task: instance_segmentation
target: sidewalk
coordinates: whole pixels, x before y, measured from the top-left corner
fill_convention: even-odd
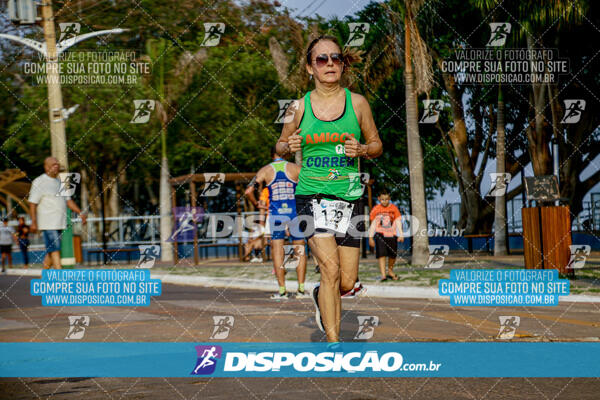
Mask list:
[[[439,297],[438,292],[438,280],[448,278],[451,269],[508,268],[523,268],[522,255],[514,255],[502,257],[478,256],[476,263],[463,257],[448,256],[443,268],[435,269],[414,268],[408,264],[406,260],[398,259],[394,271],[399,277],[399,281],[378,282],[379,268],[375,259],[361,259],[359,270],[360,280],[367,289],[367,296],[386,298],[416,298],[449,301],[447,297]],[[186,259],[176,265],[157,262],[152,269],[152,277],[159,279],[164,283],[184,285],[253,290],[274,292],[278,288],[271,261],[257,263],[239,262],[238,260],[202,259],[197,266],[191,265],[192,260]],[[600,302],[600,257],[594,256],[586,266],[591,267],[576,271],[577,279],[571,280],[571,296],[561,297],[561,301],[582,302]],[[320,275],[314,271],[314,263],[309,262],[307,267],[306,284],[307,288],[312,288],[320,279]],[[8,275],[41,276],[41,269],[8,269]],[[297,290],[296,271],[288,271],[286,275],[286,284],[289,291],[293,292]],[[108,268],[133,268],[133,265],[109,265]],[[83,265],[78,268],[97,268],[102,267],[95,265]]]

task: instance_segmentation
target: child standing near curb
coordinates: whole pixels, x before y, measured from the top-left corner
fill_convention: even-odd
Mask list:
[[[401,225],[401,213],[395,205],[390,203],[390,195],[384,189],[378,196],[379,203],[371,210],[370,215],[371,225],[369,231],[369,245],[375,248],[381,276],[378,281],[383,282],[389,278],[398,281],[398,276],[394,274],[393,269],[397,255],[397,242],[402,242],[403,240]],[[386,273],[385,257],[388,257],[388,272]]]

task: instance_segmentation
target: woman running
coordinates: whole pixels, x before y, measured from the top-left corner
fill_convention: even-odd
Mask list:
[[[313,291],[316,308],[316,318],[319,329],[326,331],[327,342],[339,342],[341,311],[340,293],[352,290],[357,279],[359,258],[360,237],[357,233],[357,227],[350,223],[351,218],[363,214],[359,204],[360,194],[349,195],[350,180],[358,173],[358,157],[375,158],[382,154],[382,146],[368,102],[364,97],[340,86],[340,82],[346,63],[337,39],[331,36],[321,36],[310,43],[306,56],[306,69],[315,82],[315,89],[299,100],[293,120],[284,125],[277,147],[278,154],[301,151],[302,165],[295,193],[297,213],[302,225],[303,220],[308,222],[305,233],[312,251],[317,257],[321,273],[321,282]],[[366,144],[359,144],[362,136]]]

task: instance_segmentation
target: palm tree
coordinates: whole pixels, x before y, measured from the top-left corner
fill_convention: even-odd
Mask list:
[[[374,41],[370,50],[364,58],[364,65],[362,69],[362,80],[373,92],[391,76],[392,76],[400,65],[402,49],[404,52],[404,67],[406,110],[406,120],[409,178],[411,201],[412,227],[413,239],[411,265],[425,265],[429,258],[429,241],[427,233],[427,213],[425,192],[423,151],[420,138],[418,116],[418,94],[430,92],[433,83],[432,60],[425,43],[421,36],[415,19],[426,0],[392,0],[381,5],[386,12],[382,19],[383,28],[379,31],[387,32]],[[402,41],[402,22],[404,22],[404,49],[399,45]],[[422,228],[416,229],[419,224]]]
[[[527,47],[531,49],[537,46],[543,46],[541,42],[544,33],[549,30],[548,23],[555,24],[558,19],[562,23],[568,23],[579,20],[584,13],[586,6],[566,0],[541,0],[534,5],[527,2],[520,2],[502,9],[507,12],[506,18],[514,16],[520,20],[518,26],[522,28],[517,30],[515,35],[519,38],[526,36]],[[551,85],[546,85],[539,83],[531,83],[532,91],[534,116],[527,130],[531,160],[535,175],[544,175],[549,173],[551,169],[551,160],[547,141],[552,133],[546,122],[546,104],[545,99],[547,95],[554,110],[561,106],[556,105],[559,96],[552,97],[549,93],[552,89]],[[494,255],[502,255],[507,254],[506,198],[505,195],[495,197],[494,248]],[[499,86],[498,96],[497,125],[497,161],[496,173],[505,173],[505,115],[503,95],[501,86]],[[475,0],[475,4],[485,12],[493,12],[498,8],[495,0]],[[540,43],[534,43],[534,35],[542,33],[537,39]],[[555,136],[557,128],[554,124]],[[549,90],[545,90],[547,86]]]
[[[423,152],[420,140],[418,120],[418,109],[417,100],[418,92],[423,93],[428,92],[431,88],[432,83],[431,58],[427,51],[426,46],[419,33],[414,16],[418,14],[419,9],[423,4],[425,0],[404,0],[405,11],[404,16],[405,40],[404,44],[405,50],[404,54],[405,68],[406,123],[409,173],[412,215],[421,224],[425,224],[424,229],[413,230],[412,258],[410,262],[414,265],[425,265],[429,257],[429,241],[427,233],[427,214],[424,179]]]
[[[174,119],[178,112],[177,100],[182,95],[192,82],[193,76],[200,68],[207,55],[206,50],[203,48],[193,54],[186,50],[177,58],[173,57],[173,45],[167,46],[167,40],[162,39],[149,39],[146,43],[147,56],[155,67],[151,78],[153,87],[158,98],[156,102],[156,110],[161,126],[161,157],[159,198],[160,220],[161,261],[173,262],[173,251],[172,244],[168,240],[172,232],[171,198],[169,179],[170,175],[167,154],[167,141],[166,136],[169,123]],[[172,62],[173,58],[177,61]]]

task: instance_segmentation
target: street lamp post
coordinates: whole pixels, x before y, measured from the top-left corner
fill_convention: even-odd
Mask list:
[[[51,153],[59,162],[64,171],[68,171],[68,158],[65,128],[65,111],[63,106],[59,68],[59,55],[77,43],[90,38],[106,34],[117,34],[127,31],[127,29],[118,28],[87,33],[63,40],[57,44],[52,6],[52,0],[44,0],[41,4],[41,22],[45,39],[43,43],[31,39],[0,33],[0,37],[20,43],[37,51],[43,55],[46,61],[46,68],[48,92],[49,116],[51,143]],[[37,21],[34,0],[9,0],[9,13],[14,22],[31,24]],[[73,266],[75,262],[73,250],[72,229],[70,214],[71,210],[67,209],[67,229],[63,232],[61,250],[61,262],[63,266]]]

